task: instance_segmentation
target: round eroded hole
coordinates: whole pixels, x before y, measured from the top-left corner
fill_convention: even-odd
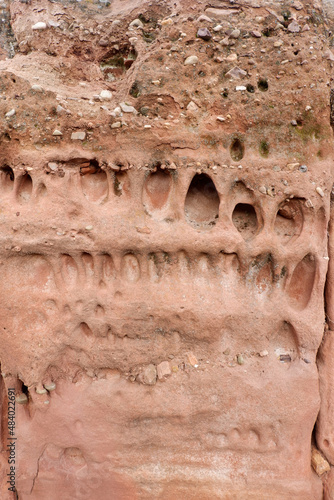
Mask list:
[[[266,78],[261,78],[258,80],[258,84],[257,84],[260,91],[267,91],[269,87],[268,82]]]
[[[238,203],[235,208],[232,215],[232,220],[234,225],[244,239],[248,239],[252,237],[256,234],[258,227],[257,215],[253,206],[249,204],[243,203]]]
[[[262,140],[260,144],[259,150],[262,157],[267,158],[269,155],[269,145],[267,141],[263,140]]]
[[[213,226],[218,218],[219,214],[219,207],[220,201],[218,193],[214,184],[210,177],[204,174],[196,174],[192,180],[188,190],[185,202],[185,213],[186,219],[193,227],[207,229]]]
[[[230,154],[232,159],[236,161],[240,161],[243,158],[244,154],[244,146],[240,139],[236,138],[232,141],[230,148]]]
[[[151,173],[148,177],[145,184],[143,198],[144,204],[148,206],[149,209],[154,210],[158,210],[162,209],[167,202],[168,198],[171,188],[172,184],[172,180],[171,175],[168,171],[158,168],[156,172]]]
[[[301,201],[298,199],[288,199],[280,204],[276,216],[274,228],[276,233],[280,238],[283,244],[286,244],[290,239],[294,237],[299,236],[302,230],[303,222],[303,215],[301,207]]]

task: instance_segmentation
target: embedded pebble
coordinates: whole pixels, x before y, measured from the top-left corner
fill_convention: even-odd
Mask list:
[[[210,32],[207,28],[199,28],[197,32],[197,37],[202,39],[206,41],[209,41],[212,37],[211,33]]]
[[[258,31],[254,30],[252,32],[251,30],[251,35],[256,38],[261,38],[262,34]]]
[[[198,57],[196,55],[192,55],[192,56],[187,57],[185,61],[184,60],[184,65],[190,65],[197,64],[198,62]]]
[[[324,193],[321,187],[316,187],[316,192],[322,197],[324,197]]]
[[[220,25],[218,25],[212,29],[214,30],[212,31],[219,32],[223,29],[223,26],[219,24]]]
[[[240,354],[238,354],[237,357],[237,361],[239,365],[243,365],[244,363],[244,359],[242,355]]]
[[[172,372],[171,371],[170,365],[168,361],[164,361],[157,365],[157,371],[158,379],[161,380],[166,378],[170,376]]]
[[[42,386],[38,386],[35,388],[35,392],[40,395],[46,394],[47,392],[47,390]]]
[[[239,29],[234,29],[229,36],[230,36],[230,38],[234,39],[238,39],[240,35],[240,33],[241,33]]]
[[[47,28],[47,24],[44,22],[38,22],[32,26],[32,29],[35,30],[45,30]]]
[[[191,100],[187,106],[187,110],[193,112],[199,111],[198,110],[198,106],[192,101]]]
[[[56,384],[53,382],[48,383],[44,384],[44,388],[49,392],[54,391],[56,388]]]
[[[296,20],[293,20],[288,26],[288,31],[292,33],[298,33],[300,31],[300,27]]]
[[[55,129],[52,135],[55,136],[61,136],[63,135],[62,132],[57,129]]]
[[[22,393],[18,395],[17,395],[15,399],[16,403],[21,404],[27,404],[28,402],[28,398],[26,394]]]
[[[233,62],[237,60],[238,58],[237,54],[235,53],[233,53],[231,54],[224,59],[229,62]]]
[[[14,109],[12,109],[4,115],[6,116],[4,117],[9,118],[15,115],[16,114],[16,110]]]
[[[190,365],[194,367],[198,367],[198,361],[195,355],[191,352],[190,351],[187,355],[187,358]]]
[[[274,47],[277,48],[281,47],[283,45],[283,41],[281,40],[276,41],[274,43]]]
[[[138,19],[134,19],[129,25],[129,27],[134,27],[143,28],[144,25],[143,24],[141,20],[137,18]]]
[[[108,90],[102,90],[100,93],[100,98],[105,101],[110,101],[112,97],[112,93]]]
[[[263,194],[267,194],[267,190],[265,186],[260,186],[259,188],[259,192]]]
[[[121,126],[121,122],[119,121],[113,123],[109,126],[113,129],[120,128]]]
[[[304,173],[307,172],[308,169],[306,165],[301,165],[299,168],[300,171]]]
[[[199,16],[197,20],[197,22],[201,22],[205,21],[208,22],[212,22],[212,19],[207,16],[203,14]]]
[[[314,470],[319,477],[330,470],[330,466],[328,462],[322,455],[315,447],[312,447],[311,456],[311,464]]]
[[[139,374],[137,378],[139,382],[140,382],[146,385],[153,385],[156,383],[157,377],[157,372],[156,368],[153,364],[149,364],[151,365],[146,366],[141,374]]]
[[[236,66],[226,73],[226,75],[235,79],[240,79],[246,76],[247,76],[247,72],[241,69],[240,67]]]
[[[86,132],[80,131],[76,132],[73,132],[71,135],[71,139],[74,140],[85,140],[86,136]]]
[[[35,84],[33,85],[32,85],[31,89],[34,91],[38,92],[42,92],[43,90],[43,88],[39,85]]]
[[[173,24],[173,20],[170,18],[166,19],[165,19],[161,21],[161,25],[164,26],[172,25]]]
[[[245,91],[246,89],[246,87],[244,86],[236,86],[235,90],[238,91]]]
[[[325,51],[323,55],[323,58],[328,59],[326,60],[334,61],[334,55],[332,51],[328,49],[328,50]]]
[[[120,104],[120,108],[121,108],[123,112],[128,113],[132,113],[137,114],[137,110],[132,106],[127,104],[123,102],[121,103]]]

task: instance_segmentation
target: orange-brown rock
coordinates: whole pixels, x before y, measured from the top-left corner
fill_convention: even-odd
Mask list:
[[[334,437],[333,344],[333,180],[333,9],[330,2],[243,0],[238,1],[80,1],[15,0],[1,5],[4,27],[0,35],[0,236],[1,301],[0,306],[1,413],[0,498],[4,500],[193,500],[288,500],[331,500],[333,496]]]

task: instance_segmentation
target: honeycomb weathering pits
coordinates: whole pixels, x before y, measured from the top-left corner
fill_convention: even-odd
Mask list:
[[[1,347],[1,499],[8,500],[109,500],[193,499],[334,500],[333,363],[333,153],[332,52],[333,12],[327,2],[273,1],[210,2],[112,1],[14,1],[0,6],[6,29],[0,36],[0,122]],[[8,492],[7,407],[8,388],[16,389],[17,493]]]

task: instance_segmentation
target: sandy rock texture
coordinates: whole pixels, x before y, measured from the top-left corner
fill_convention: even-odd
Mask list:
[[[0,312],[1,410],[0,498],[4,500],[288,500],[334,500],[334,323],[334,210],[331,202],[333,181],[334,65],[334,25],[331,2],[296,0],[278,1],[108,0],[15,0],[1,3],[0,56]],[[16,438],[15,491],[8,490],[10,444]],[[15,392],[15,425],[8,415],[8,403]]]

